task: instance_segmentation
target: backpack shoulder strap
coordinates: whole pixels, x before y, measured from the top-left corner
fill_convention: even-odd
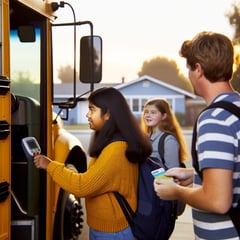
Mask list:
[[[237,116],[239,119],[240,117],[240,108],[231,102],[224,101],[220,101],[215,103],[214,103],[210,105],[206,108],[205,108],[204,112],[206,109],[215,108],[222,108]]]
[[[170,134],[172,133],[164,132],[161,136],[159,140],[158,147],[158,151],[162,161],[163,166],[165,167],[164,151],[164,147],[165,139],[168,135],[172,135]]]
[[[240,108],[234,104],[230,102],[224,101],[221,101],[213,103],[204,109],[202,110],[198,116],[200,116],[200,114],[208,109],[213,108],[222,108],[230,112],[240,118]],[[191,154],[192,152],[193,165],[196,171],[202,180],[202,174],[200,170],[199,169],[199,165],[198,158],[195,146],[196,142],[196,138],[197,132],[196,134],[197,126],[197,119],[196,121],[193,130],[192,141]]]

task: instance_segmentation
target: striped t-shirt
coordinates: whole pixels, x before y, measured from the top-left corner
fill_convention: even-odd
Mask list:
[[[219,168],[232,170],[234,172],[233,177],[233,206],[236,206],[237,202],[240,198],[240,121],[238,117],[221,108],[216,108],[212,109],[209,109],[203,112],[198,119],[196,148],[198,152],[199,166],[200,170],[207,168]],[[239,239],[236,229],[235,229],[231,220],[227,214],[219,214],[207,212],[196,209],[193,208],[192,212],[193,216],[194,230],[196,239],[206,239],[210,240],[223,239]],[[236,93],[220,94],[213,102],[222,101],[228,101],[233,103],[240,107],[240,96]],[[195,186],[203,184],[200,177],[195,173],[194,182]]]

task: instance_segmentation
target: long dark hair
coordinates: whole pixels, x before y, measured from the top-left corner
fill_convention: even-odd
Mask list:
[[[126,152],[126,156],[130,162],[144,162],[148,158],[152,151],[152,147],[150,142],[147,137],[143,132],[140,127],[139,122],[135,118],[130,110],[128,103],[120,92],[114,88],[111,87],[107,88],[101,88],[92,92],[88,99],[89,103],[93,104],[101,109],[101,114],[103,115],[108,112],[110,113],[110,118],[106,122],[100,131],[96,131],[92,139],[89,149],[89,155],[92,157],[98,157],[101,152],[105,146],[109,144],[115,137],[120,136],[126,141],[128,146]]]

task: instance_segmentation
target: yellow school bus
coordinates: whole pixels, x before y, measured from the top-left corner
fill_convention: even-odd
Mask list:
[[[24,137],[32,136],[37,139],[41,147],[41,152],[51,158],[64,163],[69,168],[76,172],[86,172],[86,153],[78,139],[73,136],[64,129],[60,115],[53,112],[56,107],[65,113],[63,118],[67,120],[68,111],[77,107],[77,102],[82,99],[76,93],[76,82],[79,78],[82,82],[89,84],[89,92],[93,91],[93,83],[101,81],[101,38],[93,35],[93,24],[89,21],[77,21],[74,17],[72,22],[56,22],[58,18],[58,8],[70,7],[73,13],[79,9],[75,9],[67,2],[53,2],[49,0],[0,0],[0,240],[31,239],[54,239],[58,240],[69,239],[81,239],[81,230],[83,223],[82,201],[79,197],[65,191],[55,184],[47,175],[45,171],[36,169],[32,161],[27,158],[22,148],[21,141]],[[55,47],[61,39],[53,36],[54,29],[61,29],[63,34],[62,38],[67,38],[68,34],[64,34],[64,29],[70,26],[74,29],[72,35],[74,52],[78,52],[79,56],[72,55],[73,63],[73,92],[70,98],[60,102],[55,101],[54,92],[54,51]],[[89,25],[89,35],[82,38],[80,46],[76,46],[79,42],[76,35],[76,29],[83,25]],[[80,65],[80,78],[77,77],[77,65]]]

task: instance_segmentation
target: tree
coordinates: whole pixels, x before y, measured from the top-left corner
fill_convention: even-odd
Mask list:
[[[65,66],[61,66],[58,70],[58,77],[61,81],[63,83],[73,83],[74,81],[74,71],[72,66],[71,65],[67,65]],[[77,72],[76,74],[76,78],[79,79],[78,76]]]
[[[181,74],[179,69],[175,61],[167,58],[166,57],[156,56],[158,57],[153,58],[148,61],[144,61],[142,68],[138,73],[138,76],[148,75],[165,82],[187,91],[189,92],[193,92],[192,87],[188,79],[187,79]]]
[[[237,70],[234,72],[233,77],[231,83],[233,88],[239,92],[240,92],[240,68],[238,64]]]
[[[30,74],[28,73],[20,72],[16,72],[18,73],[14,76],[13,76],[11,84],[12,93],[13,93],[16,95],[22,95],[31,97],[39,101],[40,101],[40,87],[39,83],[34,83],[34,80],[30,78]]]
[[[232,3],[233,10],[226,13],[226,15],[229,19],[229,24],[233,27],[235,32],[234,33],[233,41],[234,45],[238,45],[240,42],[240,7],[239,3],[234,3],[233,5]]]
[[[234,89],[240,92],[240,54],[238,50],[239,50],[240,44],[240,7],[239,3],[235,3],[233,4],[232,5],[232,11],[229,11],[226,15],[229,19],[229,23],[234,29],[234,34],[233,41],[232,39],[235,49],[235,66],[236,70],[233,75],[233,77],[231,83]]]

